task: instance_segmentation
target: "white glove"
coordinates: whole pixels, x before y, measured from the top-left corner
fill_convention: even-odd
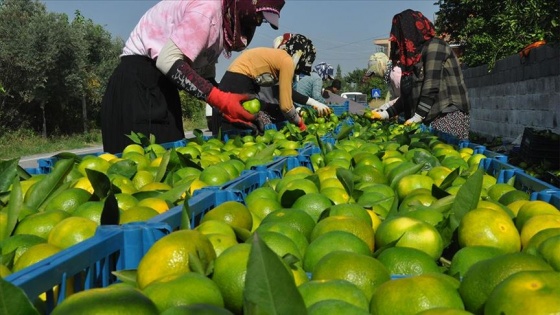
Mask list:
[[[414,123],[418,123],[422,122],[423,119],[424,118],[419,115],[415,113],[415,115],[411,118],[405,121],[404,125],[406,126],[410,125]]]
[[[386,120],[390,117],[389,116],[388,112],[384,110],[380,111],[377,111],[373,110],[371,114],[371,118],[373,119],[382,120]]]
[[[312,98],[308,98],[306,105],[310,105],[311,106],[316,110],[317,110],[319,116],[325,116],[331,113],[331,108],[324,104]]]

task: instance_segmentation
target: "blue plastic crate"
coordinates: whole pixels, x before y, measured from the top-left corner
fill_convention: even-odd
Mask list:
[[[117,270],[136,269],[141,259],[150,247],[158,240],[171,232],[167,224],[157,223],[132,223],[120,226],[100,226],[93,237],[49,257],[33,265],[7,276],[5,280],[21,288],[31,300],[45,292],[47,297],[47,313],[66,298],[66,292],[67,280],[73,279],[73,291],[78,292],[93,288],[105,287],[117,281],[112,272]],[[56,296],[53,287],[59,286]]]
[[[296,167],[304,166],[312,170],[313,168],[309,155],[302,155],[300,154],[296,156],[278,157],[272,162],[259,166],[255,167],[255,170],[260,171],[265,171],[265,170],[277,172],[281,176],[286,172]]]
[[[495,177],[498,181],[505,182],[504,177],[504,171],[509,170],[521,172],[525,172],[523,170],[515,166],[498,159],[494,158],[485,158],[479,161],[479,169],[483,169],[486,173]]]
[[[486,149],[487,148],[483,145],[472,143],[468,140],[459,140],[458,145],[459,148],[469,148],[473,149],[473,153],[476,154],[483,154]]]
[[[299,154],[302,155],[310,155],[318,153],[321,153],[320,148],[316,145],[312,143],[309,143],[302,148],[298,149]]]
[[[484,149],[481,153],[485,155],[485,156],[489,158],[493,158],[505,163],[508,161],[508,156],[504,154]]]
[[[541,200],[546,202],[554,206],[558,209],[560,210],[560,189],[555,189],[553,190],[546,190],[535,193],[531,195],[531,200]]]
[[[332,110],[333,113],[338,116],[342,115],[343,113],[347,113],[349,110],[349,101],[345,101],[344,103],[340,104],[332,104],[328,105]]]
[[[558,190],[558,188],[554,186],[536,178],[527,174],[519,169],[512,169],[508,170],[503,170],[503,178],[498,178],[498,183],[501,183],[513,181],[513,186],[517,189],[527,192],[531,194],[531,199],[534,200],[539,192],[547,191],[551,191]]]

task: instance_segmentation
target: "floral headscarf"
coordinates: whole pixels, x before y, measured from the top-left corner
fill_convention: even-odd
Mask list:
[[[250,44],[257,26],[261,23],[258,13],[262,11],[268,11],[279,15],[280,12],[285,3],[285,0],[223,0],[223,18],[224,40],[225,53],[228,57],[232,51],[240,51],[244,49]]]
[[[316,56],[316,50],[311,40],[300,34],[285,33],[284,35],[274,40],[273,47],[285,50],[293,59],[295,67],[295,73],[308,75],[311,73],[312,65]]]
[[[412,66],[421,60],[421,52],[424,44],[435,37],[435,30],[433,24],[420,12],[407,9],[393,17],[390,38],[391,46],[390,59],[394,65],[399,65],[402,69],[403,75],[407,75],[411,73]]]

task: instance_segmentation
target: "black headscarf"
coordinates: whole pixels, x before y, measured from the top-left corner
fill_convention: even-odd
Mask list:
[[[279,49],[283,49],[290,55],[299,59],[295,60],[295,74],[301,74],[310,75],[312,69],[312,65],[315,60],[316,56],[316,51],[314,46],[311,40],[301,34],[297,34],[285,33],[281,42],[278,47]]]

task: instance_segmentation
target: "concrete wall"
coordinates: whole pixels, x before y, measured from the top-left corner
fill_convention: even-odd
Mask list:
[[[518,55],[513,55],[501,60],[497,61],[495,67],[489,73],[486,65],[474,68],[464,69],[463,73],[469,95],[471,106],[471,131],[489,137],[501,136],[504,141],[511,142],[521,135],[525,127],[532,127],[538,129],[550,129],[556,133],[560,133],[560,44],[542,46],[532,50],[527,58],[522,58]]]

